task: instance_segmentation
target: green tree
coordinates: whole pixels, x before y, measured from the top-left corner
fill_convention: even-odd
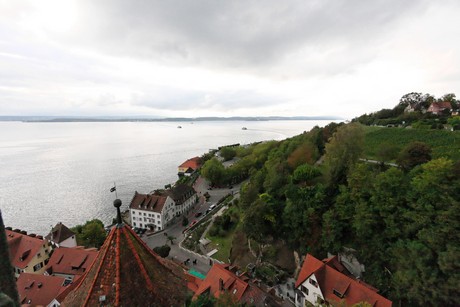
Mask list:
[[[226,161],[232,160],[236,155],[236,151],[235,148],[231,147],[222,147],[220,151],[220,156]]]
[[[205,178],[210,181],[212,185],[221,185],[225,182],[225,178],[226,172],[224,167],[220,161],[218,161],[218,159],[214,157],[206,162],[203,166],[201,170],[201,175]]]
[[[78,225],[70,229],[76,233],[77,244],[82,246],[89,247],[94,247],[98,248],[101,247],[105,240],[107,234],[101,221],[97,219],[92,220],[88,221],[83,225]]]
[[[313,179],[314,179],[320,176],[321,174],[320,170],[316,167],[312,166],[308,164],[303,164],[299,166],[295,169],[295,170],[292,177],[294,183],[305,183],[309,185],[312,183]]]
[[[363,150],[364,134],[364,130],[360,124],[353,123],[339,127],[330,140],[326,145],[325,164],[327,168],[327,172],[326,174],[330,183],[334,185],[343,184],[346,180],[346,175],[352,166],[359,158]]]
[[[169,245],[164,245],[162,246],[158,246],[153,248],[153,251],[163,258],[164,258],[168,257],[170,252],[171,248]]]
[[[407,171],[413,168],[418,165],[425,163],[431,160],[431,148],[425,143],[415,141],[417,142],[412,142],[405,147],[400,153],[397,158],[397,162],[403,170]]]

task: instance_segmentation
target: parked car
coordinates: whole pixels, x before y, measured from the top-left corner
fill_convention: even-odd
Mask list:
[[[197,212],[196,214],[195,212],[195,217],[200,217],[202,214],[202,212]]]
[[[194,225],[199,221],[195,220],[191,222],[190,227],[194,226]]]
[[[216,204],[214,204],[210,206],[209,209],[212,210],[215,208],[216,208]]]

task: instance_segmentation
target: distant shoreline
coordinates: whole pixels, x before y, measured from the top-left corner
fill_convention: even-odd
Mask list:
[[[212,121],[266,121],[289,120],[341,120],[343,119],[335,116],[308,116],[286,117],[270,116],[272,117],[207,117],[187,118],[183,117],[171,118],[159,118],[125,117],[84,117],[44,116],[0,116],[0,121],[11,121],[34,122],[58,123],[71,122],[189,122]]]

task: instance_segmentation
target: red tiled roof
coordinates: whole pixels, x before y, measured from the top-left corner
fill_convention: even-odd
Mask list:
[[[55,298],[66,288],[63,284],[65,279],[62,277],[50,276],[27,273],[21,273],[17,281],[17,286],[21,304],[29,304],[35,306],[46,306]]]
[[[187,160],[178,167],[181,168],[190,168],[194,170],[196,170],[200,167],[201,163],[201,158],[199,157],[195,157]]]
[[[154,253],[130,228],[124,226],[120,227],[114,227],[111,231],[92,266],[78,282],[73,284],[72,289],[61,303],[66,306],[96,306],[100,304],[114,306],[146,306],[150,305],[161,306],[179,306],[184,305],[187,289],[185,276],[183,270],[170,261],[162,258]],[[105,297],[105,301],[100,302],[101,297]]]
[[[392,302],[378,294],[374,289],[361,282],[351,278],[340,272],[333,266],[330,264],[336,264],[334,259],[326,259],[324,262],[317,259],[308,253],[304,262],[295,285],[297,289],[310,275],[314,274],[326,301],[332,304],[344,301],[348,307],[349,306],[361,302],[367,302],[376,307],[385,306],[391,306]],[[334,289],[344,295],[343,298],[339,298],[334,292]]]
[[[55,227],[53,227],[51,231],[45,238],[54,242],[58,243],[58,244],[64,241],[74,235],[76,235],[70,229],[63,224],[62,223],[58,223]]]
[[[452,109],[451,103],[447,101],[443,101],[445,102],[433,102],[428,109],[428,112],[437,112],[441,111],[445,109]]]
[[[19,268],[23,269],[27,266],[30,261],[38,252],[41,248],[46,242],[45,240],[15,232],[14,231],[6,230],[6,235],[9,248],[10,252],[10,257],[12,265]]]
[[[193,292],[195,293],[198,289],[202,282],[203,281],[199,278],[188,273],[186,273],[185,276],[187,280],[187,288]]]
[[[93,249],[88,250],[77,248],[56,248],[47,265],[46,270],[49,274],[56,274],[79,275],[83,275],[91,266],[98,254],[97,250]]]
[[[168,197],[164,195],[152,194],[141,194],[136,191],[134,196],[129,206],[130,209],[138,209],[150,211],[158,213],[161,213],[167,198]]]
[[[221,264],[215,263],[211,269],[207,274],[206,278],[202,281],[195,293],[194,299],[206,292],[208,292],[213,296],[217,298],[224,292],[230,293],[235,302],[259,306],[264,304],[264,301],[267,297],[269,295],[254,285],[244,281],[242,277],[237,275],[230,270],[230,266],[227,264]]]

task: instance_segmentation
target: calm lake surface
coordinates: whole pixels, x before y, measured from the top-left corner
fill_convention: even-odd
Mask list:
[[[0,205],[5,225],[44,235],[59,221],[70,227],[95,218],[101,219],[105,224],[109,223],[116,214],[112,203],[116,195],[108,191],[116,181],[118,196],[123,202],[122,210],[126,209],[136,190],[141,193],[146,193],[177,180],[177,166],[187,159],[195,156],[199,156],[213,148],[236,143],[245,144],[268,140],[281,140],[308,131],[316,125],[323,126],[331,121],[222,121],[186,123],[169,122],[53,123],[0,122]]]

